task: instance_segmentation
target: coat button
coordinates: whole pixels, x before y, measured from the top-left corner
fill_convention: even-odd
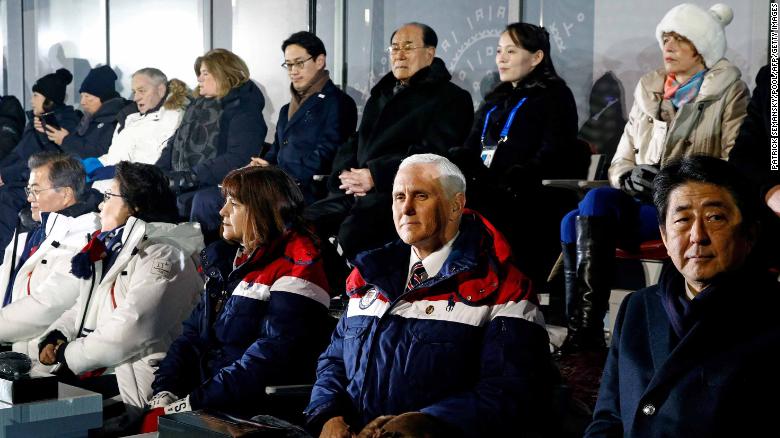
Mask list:
[[[687,147],[691,146],[692,142],[690,140],[686,139],[683,143],[684,146]]]
[[[652,124],[653,122],[653,118],[649,116],[647,118],[647,122]]]
[[[288,140],[286,138],[283,142],[283,145],[287,145],[288,144]]]
[[[433,313],[434,309],[434,306],[430,305],[425,309],[425,313],[429,315]]]
[[[656,410],[656,407],[652,404],[648,403],[643,406],[642,410],[643,414],[647,416],[651,416],[655,414]]]

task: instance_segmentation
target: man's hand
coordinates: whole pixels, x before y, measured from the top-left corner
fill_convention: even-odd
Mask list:
[[[271,164],[267,161],[259,157],[251,157],[250,163],[246,166],[248,167],[257,166],[262,167],[266,167],[270,165]]]
[[[450,437],[458,434],[451,426],[432,416],[419,412],[409,412],[394,416],[382,416],[378,417],[368,424],[360,433],[357,438],[427,438]]]
[[[39,354],[39,361],[44,365],[54,365],[57,361],[56,357],[57,349],[61,344],[66,343],[62,340],[57,340],[57,344],[47,344]]]
[[[63,128],[55,128],[51,126],[47,125],[45,128],[46,134],[49,140],[57,144],[57,145],[61,145],[64,139],[69,133],[69,131]]]
[[[43,125],[41,122],[40,118],[36,115],[33,119],[33,125],[35,130],[42,133],[45,133]]]
[[[768,207],[780,218],[780,185],[776,185],[769,190],[765,198]]]
[[[341,182],[340,189],[345,190],[345,193],[349,195],[351,194],[355,196],[365,196],[374,186],[374,182],[370,170],[367,168],[358,169],[352,168],[352,169],[343,171],[339,176]]]
[[[389,421],[396,417],[392,415],[387,415],[385,416],[381,416],[376,418],[366,425],[357,437],[358,438],[380,438],[385,436],[385,432],[383,428]]]
[[[355,436],[352,432],[349,425],[344,420],[343,416],[340,416],[332,418],[325,423],[320,434],[320,438],[352,438]]]

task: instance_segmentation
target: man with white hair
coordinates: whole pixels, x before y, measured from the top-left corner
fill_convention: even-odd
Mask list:
[[[545,395],[549,360],[548,341],[541,312],[527,278],[509,262],[511,255],[506,239],[476,212],[464,210],[466,181],[460,170],[446,158],[432,154],[415,154],[403,160],[393,183],[392,196],[393,221],[400,240],[357,255],[347,286],[350,301],[328,347],[319,360],[317,379],[306,414],[309,428],[322,437],[344,437],[363,429],[366,434],[386,432],[423,436],[500,436],[523,427],[521,418],[533,415],[534,407]]]
[[[187,85],[177,79],[169,80],[163,72],[156,68],[146,67],[135,72],[132,76],[131,83],[134,101],[119,112],[117,125],[108,151],[100,157],[87,158],[83,161],[87,172],[94,180],[110,180],[113,176],[113,166],[122,161],[126,161],[153,164],[157,161],[168,141],[180,124],[186,107],[189,102]],[[102,191],[108,187],[108,182],[94,186]]]

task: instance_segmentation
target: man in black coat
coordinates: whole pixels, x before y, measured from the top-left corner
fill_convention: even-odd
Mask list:
[[[401,161],[411,155],[421,153],[434,153],[445,156],[448,149],[462,144],[468,134],[473,118],[473,105],[469,93],[450,82],[451,77],[442,60],[435,57],[437,34],[428,26],[418,23],[408,23],[396,30],[391,37],[391,45],[388,49],[392,71],[383,77],[372,90],[364,110],[358,133],[339,148],[332,167],[333,171],[328,181],[329,196],[309,207],[304,215],[315,224],[319,234],[325,237],[336,235],[346,257],[351,260],[358,252],[378,247],[394,239],[395,233],[390,213],[392,181]]]
[[[18,99],[13,96],[0,96],[0,160],[4,158],[10,153],[19,141],[25,126],[25,116],[24,111]]]
[[[764,261],[774,267],[780,266],[780,255],[777,250],[780,245],[780,172],[776,147],[773,163],[772,160],[772,146],[770,138],[770,67],[766,65],[759,70],[756,79],[756,85],[747,109],[747,115],[744,120],[734,146],[729,156],[729,162],[735,165],[754,185],[761,200],[769,208],[763,209],[762,222],[762,234],[756,250]]]
[[[753,252],[758,224],[758,206],[750,187],[732,165],[714,157],[694,156],[666,165],[654,179],[654,199],[663,240],[673,264],[665,266],[658,284],[627,295],[618,313],[593,420],[585,433],[585,437],[705,437],[764,436],[776,427],[774,399],[780,391],[780,381],[777,377],[777,364],[780,359],[780,322],[776,316],[780,301],[780,285],[776,277],[755,260]]]

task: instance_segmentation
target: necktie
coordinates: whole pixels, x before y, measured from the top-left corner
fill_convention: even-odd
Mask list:
[[[422,282],[428,278],[428,275],[421,261],[417,261],[412,267],[411,271],[411,275],[406,287],[405,292],[409,291],[413,289]]]

